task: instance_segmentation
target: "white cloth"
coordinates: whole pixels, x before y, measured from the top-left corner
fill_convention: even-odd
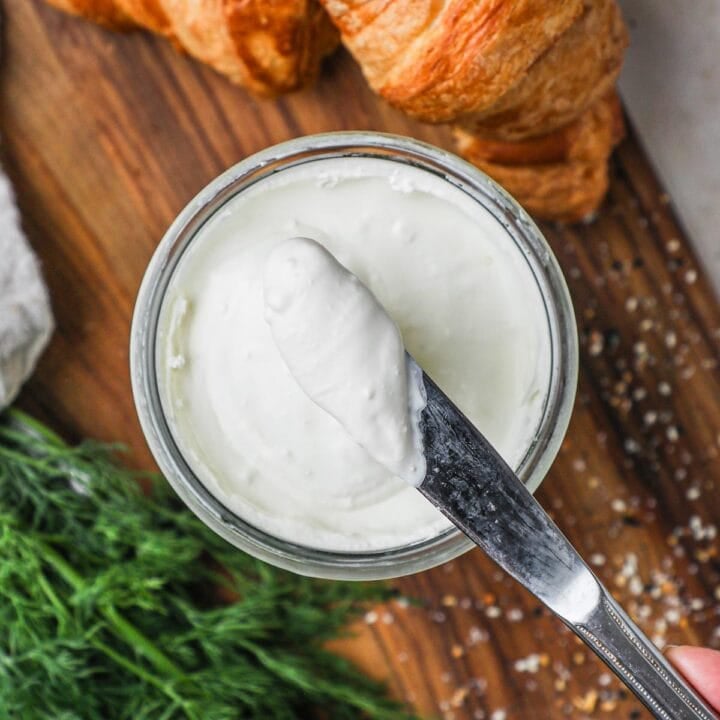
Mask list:
[[[53,321],[47,289],[42,278],[38,261],[21,230],[20,219],[11,185],[6,176],[0,170],[0,410],[10,404],[19,391],[22,384],[32,371],[52,332]]]

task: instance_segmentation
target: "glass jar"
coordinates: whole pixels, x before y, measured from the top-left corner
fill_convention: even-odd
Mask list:
[[[182,211],[162,239],[146,271],[136,303],[131,332],[131,378],[138,415],[150,449],[170,484],[195,514],[213,530],[240,549],[277,566],[306,575],[337,579],[382,579],[418,572],[451,560],[473,547],[473,543],[453,527],[437,536],[405,546],[380,551],[338,552],[316,549],[279,539],[257,528],[223,506],[199,480],[177,446],[162,408],[156,370],[156,337],[161,306],[171,278],[179,260],[205,222],[235,196],[266,177],[300,164],[337,157],[370,157],[408,164],[432,173],[457,187],[483,206],[506,229],[508,242],[513,242],[525,257],[544,301],[551,352],[551,375],[541,423],[516,473],[532,492],[540,485],[556,455],[566,431],[574,400],[577,376],[577,338],[573,308],[562,273],[545,239],[525,211],[501,188],[479,170],[449,152],[409,138],[369,132],[340,132],[298,138],[269,148],[242,161],[212,181]]]

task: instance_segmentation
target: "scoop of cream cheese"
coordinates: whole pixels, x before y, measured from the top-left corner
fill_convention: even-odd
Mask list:
[[[420,485],[425,474],[425,461],[418,424],[420,411],[426,405],[420,370],[406,354],[399,329],[369,289],[334,258],[329,251],[312,239],[296,237],[280,243],[270,254],[265,266],[264,279],[265,316],[278,349],[294,378],[309,398],[338,421],[355,441],[389,471],[414,485]]]

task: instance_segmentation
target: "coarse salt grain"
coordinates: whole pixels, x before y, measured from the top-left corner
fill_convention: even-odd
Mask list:
[[[469,687],[461,687],[456,690],[450,700],[451,707],[458,708],[462,706],[469,692]]]
[[[589,334],[588,350],[589,354],[594,357],[598,356],[602,353],[604,346],[604,338],[603,334],[596,330],[594,330]]]
[[[479,643],[486,642],[489,638],[489,634],[484,629],[474,626],[469,629],[467,644],[471,646],[477,645]]]
[[[611,506],[612,510],[618,513],[623,513],[627,511],[627,505],[624,500],[620,499],[621,498],[616,498],[611,502]]]
[[[629,454],[636,454],[640,451],[641,447],[635,439],[631,438],[627,438],[624,443],[624,447],[625,451]]]
[[[633,553],[628,553],[625,557],[623,565],[621,569],[621,575],[628,578],[636,574],[638,567],[638,561],[637,556]]]
[[[526,673],[537,673],[540,667],[540,654],[534,653],[515,661],[514,667],[517,672]]]

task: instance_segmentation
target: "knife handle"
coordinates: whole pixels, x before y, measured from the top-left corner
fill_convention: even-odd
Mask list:
[[[718,716],[696,693],[677,672],[609,594],[605,588],[601,586],[600,600],[587,619],[577,623],[566,622],[570,628],[604,661],[635,694],[659,720],[718,720]]]

